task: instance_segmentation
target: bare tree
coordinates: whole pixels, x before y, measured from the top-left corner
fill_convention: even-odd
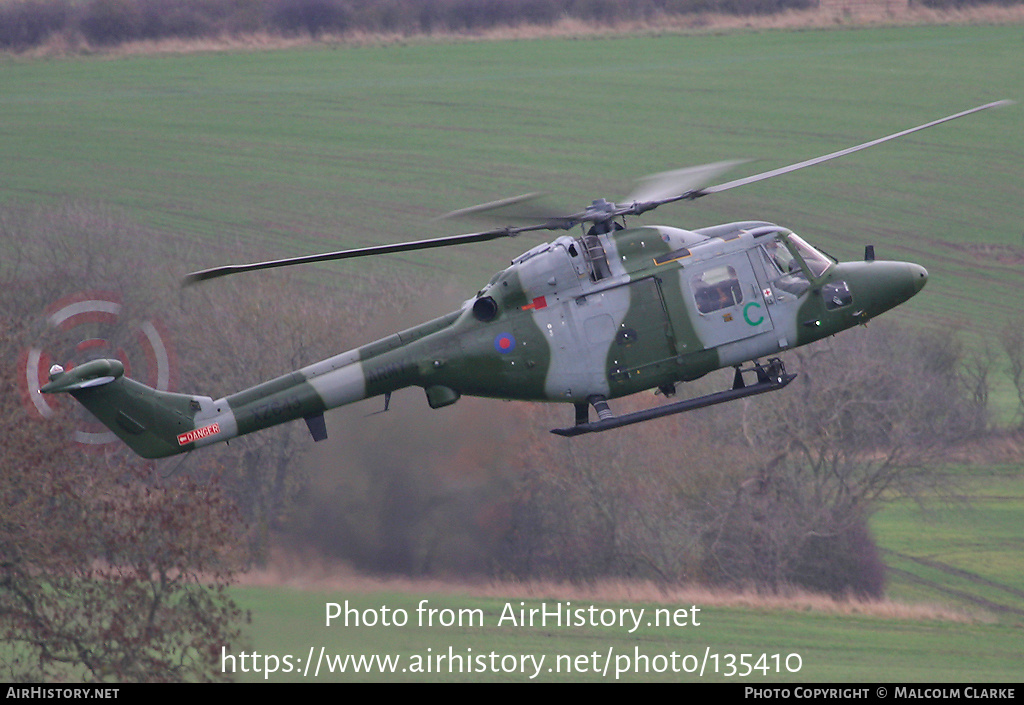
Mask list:
[[[1008,372],[1017,395],[1018,403],[1017,413],[1020,417],[1020,425],[1024,428],[1024,318],[1019,318],[1010,322],[1002,331],[1000,337],[1000,343],[1008,358]]]
[[[882,500],[894,496],[916,496],[939,489],[940,476],[930,469],[946,447],[975,426],[978,409],[960,376],[964,349],[954,340],[927,332],[903,332],[877,324],[837,339],[833,344],[798,350],[789,357],[800,376],[785,393],[749,402],[744,407],[743,429],[748,443],[760,459],[752,465],[752,476],[731,494],[717,499],[707,538],[709,566],[723,580],[777,591],[794,582],[840,593],[849,589],[871,595],[881,591],[880,564],[867,534],[866,519]],[[849,585],[845,580],[857,572],[864,580]],[[851,571],[846,564],[861,561],[860,571]],[[835,579],[815,578],[830,573]]]
[[[162,479],[146,465],[117,454],[85,454],[66,439],[67,412],[46,420],[30,421],[19,403],[11,367],[6,365],[0,378],[0,416],[5,432],[0,489],[0,632],[5,678],[16,680],[164,681],[220,679],[218,650],[239,640],[243,615],[225,590],[240,563],[233,547],[239,530],[237,513],[217,484],[198,483],[185,477]],[[9,324],[0,331],[0,348],[9,353],[12,339]]]
[[[73,403],[49,407],[44,419],[34,414],[25,366],[16,364],[32,346],[67,345],[67,335],[95,336],[100,324],[87,320],[74,331],[62,331],[47,311],[48,305],[73,291],[121,291],[120,313],[126,321],[153,310],[162,280],[166,280],[131,224],[102,210],[67,203],[61,209],[0,212],[0,248],[8,255],[0,283],[11,296],[0,318],[0,420],[5,430],[0,482],[0,637],[6,677],[15,680],[167,681],[220,679],[219,648],[238,642],[243,615],[225,590],[242,563],[237,547],[244,530],[237,510],[218,482],[186,476],[165,477],[115,446],[92,452],[70,442],[68,429],[81,423]],[[199,478],[212,474],[209,468],[200,468]]]
[[[723,431],[712,409],[569,441],[554,440],[546,430],[564,420],[565,407],[556,407],[544,414],[531,407],[530,419],[516,445],[520,474],[512,506],[510,530],[496,563],[501,570],[520,578],[540,577],[578,581],[614,576],[678,583],[702,578],[701,537],[707,499],[727,490],[741,472],[749,453],[740,443],[724,442],[736,434]],[[620,411],[657,402],[644,394],[638,399],[618,401]]]

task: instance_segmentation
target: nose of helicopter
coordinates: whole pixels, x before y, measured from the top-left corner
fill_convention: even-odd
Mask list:
[[[916,264],[908,264],[913,281],[915,292],[915,294],[921,291],[927,282],[928,278],[928,271],[923,267]]]
[[[924,267],[910,262],[876,260],[872,261],[840,263],[833,271],[833,279],[846,282],[857,304],[856,309],[862,312],[860,318],[872,318],[907,301],[919,293],[927,285],[928,273]]]

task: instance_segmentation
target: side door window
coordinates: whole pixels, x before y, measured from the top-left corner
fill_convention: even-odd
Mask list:
[[[738,305],[743,302],[743,292],[736,269],[728,265],[716,266],[693,276],[692,283],[695,298],[698,310],[701,314],[709,314],[727,308]]]
[[[737,253],[704,263],[700,268],[684,270],[695,309],[694,326],[704,347],[713,347],[773,330],[773,326],[762,289],[759,285],[746,253]]]

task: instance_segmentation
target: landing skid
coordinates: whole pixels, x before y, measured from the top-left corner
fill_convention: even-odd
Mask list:
[[[577,424],[571,427],[554,429],[550,432],[561,436],[572,437],[588,433],[600,432],[705,407],[781,389],[789,384],[798,375],[787,374],[780,360],[772,359],[767,367],[759,365],[751,369],[757,372],[757,383],[748,386],[744,384],[742,376],[742,371],[737,366],[733,389],[680,401],[620,416],[612,415],[604,399],[591,400],[601,417],[598,421],[589,422],[587,405],[577,405]]]

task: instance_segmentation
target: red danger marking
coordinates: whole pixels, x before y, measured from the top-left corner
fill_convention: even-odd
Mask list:
[[[177,438],[179,445],[183,445],[194,442],[212,435],[220,433],[220,427],[217,422],[208,426],[200,428],[178,435]]]

